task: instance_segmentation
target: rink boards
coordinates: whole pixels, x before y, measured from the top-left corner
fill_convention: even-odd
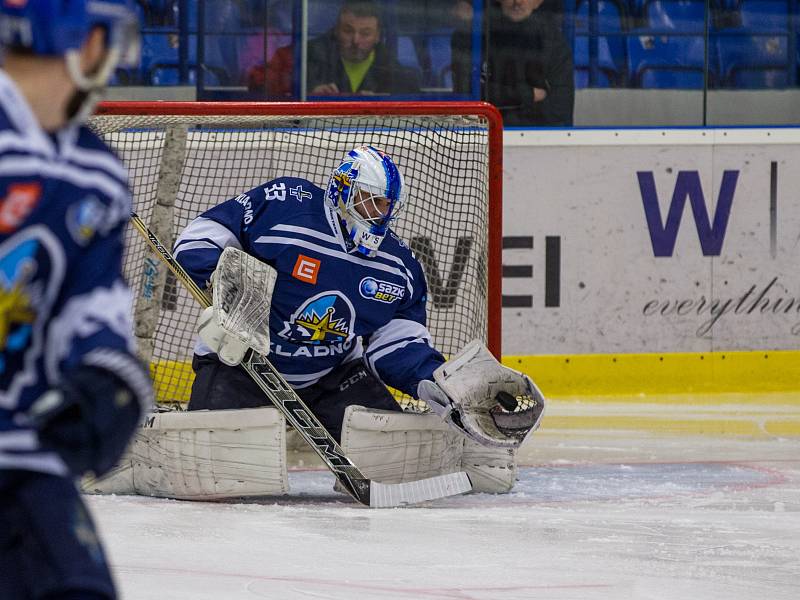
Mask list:
[[[504,145],[503,351],[506,362],[534,375],[546,393],[556,397],[692,393],[751,393],[755,394],[790,393],[800,390],[800,269],[800,206],[795,197],[800,185],[800,131],[795,128],[506,131]]]

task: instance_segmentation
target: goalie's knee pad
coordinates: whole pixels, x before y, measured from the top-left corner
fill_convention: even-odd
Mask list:
[[[106,478],[84,481],[84,491],[98,493],[136,494],[181,499],[206,500],[286,494],[289,490],[286,460],[285,419],[274,407],[249,409],[155,413],[148,416],[128,451],[117,466]]]

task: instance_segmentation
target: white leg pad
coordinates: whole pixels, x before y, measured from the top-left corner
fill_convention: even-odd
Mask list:
[[[473,492],[496,493],[507,493],[514,487],[517,477],[516,450],[508,448],[486,447],[466,437],[464,444],[462,459],[462,469],[468,474],[473,485]]]
[[[463,436],[453,430],[435,414],[406,413],[369,409],[359,406],[349,406],[345,413],[342,429],[342,447],[345,453],[362,471],[369,478],[382,483],[401,483],[461,471]]]
[[[84,481],[84,491],[98,493],[136,494],[180,499],[209,500],[286,494],[289,488],[286,461],[285,418],[273,407],[249,409],[154,413],[148,417],[118,467],[103,479]]]
[[[342,448],[367,477],[383,483],[400,483],[465,470],[472,480],[474,492],[505,493],[511,490],[516,481],[517,469],[514,449],[485,447],[465,437],[450,427],[436,414],[403,413],[370,409],[359,406],[351,406],[346,410],[342,430]]]

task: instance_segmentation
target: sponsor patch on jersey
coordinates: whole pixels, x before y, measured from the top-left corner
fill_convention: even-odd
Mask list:
[[[66,222],[68,230],[76,243],[82,246],[87,245],[102,226],[106,215],[106,207],[97,197],[90,195],[69,207],[67,211]]]
[[[297,259],[292,272],[293,277],[301,281],[312,284],[316,284],[319,270],[321,265],[321,261],[317,259],[300,254]]]
[[[289,321],[285,321],[283,329],[279,332],[279,336],[295,343],[311,344],[318,345],[342,344],[348,341],[352,330],[355,312],[347,298],[337,291],[329,291],[316,295],[305,302],[292,315]]]
[[[391,303],[404,297],[405,291],[405,287],[370,277],[365,277],[360,281],[359,288],[360,295],[366,299],[370,300],[374,300],[385,303]]]
[[[29,182],[25,183],[14,183],[9,186],[5,197],[0,200],[0,233],[10,233],[18,229],[38,203],[41,197],[41,185],[37,182]]]

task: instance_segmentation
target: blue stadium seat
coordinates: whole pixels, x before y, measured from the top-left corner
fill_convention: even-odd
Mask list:
[[[612,38],[604,37],[597,37],[597,55],[594,87],[618,87],[624,85],[626,78],[624,63],[624,48],[625,40],[621,37]],[[588,87],[592,81],[590,73],[592,66],[590,55],[590,36],[576,35],[574,39],[573,54],[576,87]],[[612,51],[610,43],[620,46],[622,50],[617,50],[617,55]]]
[[[719,17],[723,17],[727,13],[738,11],[739,0],[711,0],[710,4],[712,23],[713,26]],[[638,21],[640,25],[646,26],[645,6],[649,3],[650,0],[628,0],[629,4],[629,13],[633,18],[634,21]],[[693,8],[694,12],[699,9]],[[700,1],[704,4],[704,0]]]
[[[423,87],[442,88],[452,88],[451,30],[445,30],[416,35],[400,35],[396,38],[398,61],[403,65],[420,70]],[[428,65],[429,72],[426,72],[425,65]],[[425,56],[420,56],[421,52]]]
[[[428,39],[428,46],[430,53],[433,84],[439,87],[452,89],[452,73],[451,36],[452,32],[443,32],[445,33],[431,35]]]
[[[177,34],[164,32],[147,32],[142,35],[141,73],[143,82],[149,85],[178,85],[180,69],[179,64],[179,54],[177,44]],[[196,35],[190,35],[188,39],[189,45],[187,56],[188,60],[189,79],[188,84],[194,85],[196,78]]]
[[[652,30],[663,31],[673,31],[683,33],[692,33],[703,32],[705,25],[705,0],[651,0],[644,5],[644,14],[645,18],[644,27]]]
[[[702,89],[704,80],[705,42],[702,36],[637,35],[628,37],[628,53],[630,66],[631,82],[632,87],[647,87],[693,89]],[[716,62],[709,59],[709,65],[714,66]],[[711,76],[713,80],[714,73],[712,68]]]
[[[622,86],[626,79],[626,49],[624,32],[626,21],[626,8],[615,0],[597,0],[597,23],[590,23],[590,3],[596,0],[577,0],[574,24],[575,32],[573,48],[573,55],[576,87],[587,87],[592,81],[592,71],[594,67],[594,86],[599,87]],[[596,61],[593,65],[591,37],[593,33],[597,34]]]
[[[589,78],[589,69],[575,69],[574,74],[574,84],[577,89],[590,88],[588,87],[599,88],[609,88],[618,85],[616,81],[612,82],[607,73],[603,71],[598,71],[596,80],[592,83]]]
[[[575,32],[587,33],[592,30],[589,20],[590,16],[591,3],[596,3],[597,7],[597,21],[595,30],[602,33],[611,32],[618,32],[624,29],[627,12],[627,7],[616,0],[577,0],[575,11]]]
[[[402,35],[397,37],[397,54],[398,60],[402,65],[419,69],[420,67],[419,59],[413,37],[408,35]]]
[[[730,34],[718,36],[716,44],[718,48],[723,87],[738,89],[781,88],[787,87],[790,83],[789,68],[790,64],[788,35]]]
[[[704,85],[704,72],[695,68],[667,67],[645,67],[639,74],[638,82],[640,87],[646,89],[702,89]]]
[[[147,32],[142,35],[141,58],[141,68],[145,82],[157,85],[164,85],[166,84],[152,82],[151,71],[158,65],[173,65],[177,74],[178,60],[178,49],[170,42],[174,39],[174,34],[155,32]]]
[[[779,32],[788,30],[789,26],[790,12],[789,0],[742,0],[739,6],[739,11],[742,28],[752,31],[760,31]]]

